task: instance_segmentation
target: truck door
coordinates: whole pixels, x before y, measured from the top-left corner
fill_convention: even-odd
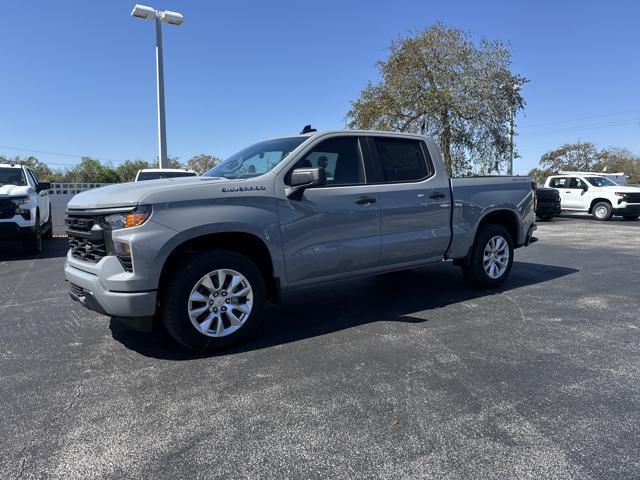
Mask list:
[[[569,177],[567,188],[565,188],[563,203],[566,204],[566,209],[577,210],[588,210],[589,206],[587,191],[588,189],[586,182],[578,177]]]
[[[422,140],[406,138],[370,136],[368,141],[380,183],[381,225],[381,264],[391,264],[426,261],[442,259],[450,240],[450,223],[451,197],[448,177],[444,171],[440,172],[435,169],[427,146]]]
[[[37,192],[39,180],[35,173],[31,169],[27,169],[29,179],[32,186],[36,191],[37,198],[40,215],[40,223],[43,224],[48,220],[50,212],[49,211],[50,208],[49,203],[48,191],[43,191]]]
[[[306,189],[300,199],[290,199],[280,192],[277,201],[287,280],[290,284],[301,283],[313,279],[338,277],[347,273],[378,266],[380,253],[380,204],[377,186],[367,184],[362,152],[361,140],[356,136],[333,136],[315,144],[288,170],[284,183],[294,168],[326,168],[327,185]]]
[[[569,177],[557,177],[553,178],[549,181],[549,187],[558,190],[560,196],[562,209],[569,209],[569,204],[571,200],[570,195],[572,193],[569,189]]]

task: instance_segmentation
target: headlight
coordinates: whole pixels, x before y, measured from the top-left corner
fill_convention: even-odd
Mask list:
[[[624,198],[625,194],[626,193],[620,192],[615,192],[614,195],[618,197]]]
[[[133,212],[111,214],[104,217],[105,223],[113,230],[136,227],[142,225],[148,219],[151,214],[151,210],[150,206],[139,206]]]
[[[25,196],[23,197],[15,197],[10,199],[12,203],[13,203],[18,206],[22,205],[27,204],[30,202],[30,198],[29,196]]]

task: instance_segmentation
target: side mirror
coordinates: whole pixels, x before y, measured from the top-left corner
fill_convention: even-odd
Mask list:
[[[585,191],[587,191],[589,188],[586,184],[582,186],[582,190]]]
[[[51,183],[49,182],[39,182],[37,186],[36,190],[38,193],[43,191],[51,189]]]
[[[290,176],[289,186],[285,191],[287,198],[298,200],[300,199],[303,191],[308,188],[316,186],[320,186],[326,184],[326,173],[324,168],[300,168],[293,170]]]

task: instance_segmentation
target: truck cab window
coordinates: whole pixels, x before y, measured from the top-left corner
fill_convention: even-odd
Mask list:
[[[295,164],[294,169],[301,168],[324,168],[326,173],[327,185],[351,185],[364,183],[364,173],[362,161],[359,151],[357,137],[338,137],[323,141],[315,147],[302,159]]]
[[[374,141],[376,149],[382,168],[385,181],[392,182],[408,182],[420,180],[428,176],[429,171],[422,152],[419,141],[406,139],[382,138],[376,138]]]
[[[563,178],[555,178],[551,179],[549,183],[549,187],[554,188],[568,188],[568,185],[567,178],[561,177]]]

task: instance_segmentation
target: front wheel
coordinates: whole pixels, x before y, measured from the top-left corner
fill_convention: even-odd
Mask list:
[[[161,320],[172,337],[188,349],[200,352],[224,349],[244,339],[253,332],[259,323],[266,301],[266,289],[264,280],[259,269],[251,260],[234,252],[217,250],[205,252],[197,252],[181,258],[179,263],[170,271],[168,281],[161,295]]]
[[[43,238],[50,239],[53,237],[52,215],[49,211],[49,217],[45,226],[45,231],[43,234]]]
[[[612,217],[613,211],[611,204],[607,202],[600,202],[593,206],[592,214],[594,219],[600,221],[607,221]]]
[[[474,285],[481,288],[495,288],[502,284],[508,277],[513,263],[514,251],[512,238],[507,229],[500,225],[489,224],[483,226],[477,235],[466,263],[461,267],[465,278]]]
[[[42,251],[42,230],[40,224],[40,219],[39,214],[36,214],[35,225],[34,230],[30,237],[26,241],[23,246],[25,253],[32,254],[40,254]]]

